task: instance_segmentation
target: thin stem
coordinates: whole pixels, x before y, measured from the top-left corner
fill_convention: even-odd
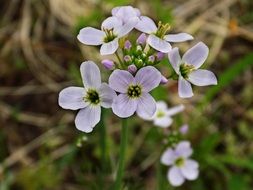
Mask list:
[[[124,64],[119,55],[117,51],[116,50],[115,54],[119,62],[121,67],[123,68],[124,66]]]
[[[127,119],[122,119],[122,126],[121,135],[120,150],[119,161],[117,174],[116,179],[113,190],[120,190],[120,189],[122,185],[122,181],[124,173],[125,165],[125,158],[127,145],[128,131],[127,123]]]
[[[106,135],[106,130],[104,122],[105,115],[105,111],[103,108],[101,114],[100,127],[99,125],[100,129],[100,143],[101,153],[102,167],[103,173],[105,172],[105,168],[107,164],[106,155],[106,151],[107,153],[106,148],[107,148],[106,144],[107,146]]]

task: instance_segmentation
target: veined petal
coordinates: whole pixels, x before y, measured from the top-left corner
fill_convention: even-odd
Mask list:
[[[118,26],[114,28],[114,32],[117,36],[119,38],[125,36],[127,34],[135,27],[139,20],[137,17],[132,17],[134,18],[130,18],[124,25]]]
[[[187,141],[181,141],[176,147],[175,151],[178,156],[183,156],[181,157],[188,158],[190,155],[191,157],[192,152],[193,152],[189,142]]]
[[[113,102],[113,101],[117,96],[115,91],[109,87],[106,83],[102,83],[102,84],[99,89],[99,93],[101,101],[101,106],[105,108],[110,108]]]
[[[169,34],[164,36],[164,39],[169,42],[182,42],[190,40],[193,40],[193,38],[190,34],[184,33],[179,33],[177,34]]]
[[[153,20],[146,16],[142,16],[141,15],[140,20],[136,26],[134,27],[138,30],[145,33],[152,34],[150,33],[155,33],[157,31],[157,27]]]
[[[122,118],[126,118],[131,116],[132,115],[133,115],[137,108],[137,101],[135,99],[131,99],[125,94],[119,94],[114,100],[112,107],[113,113]]]
[[[124,22],[122,23],[127,23],[130,18],[131,20],[131,18],[140,16],[140,11],[138,9],[134,8],[131,6],[119,6],[121,7],[116,7],[112,9],[112,15],[117,17],[121,19]]]
[[[173,68],[178,75],[179,73],[180,65],[182,61],[180,56],[178,48],[176,47],[177,48],[173,48],[170,52],[169,50],[168,56],[170,63]]]
[[[99,106],[87,106],[87,107],[79,111],[75,119],[75,124],[77,129],[84,132],[88,133],[92,131],[96,124],[100,121],[101,111],[101,107]]]
[[[184,98],[189,98],[193,96],[193,94],[191,84],[182,77],[180,75],[178,83],[178,89],[179,97]]]
[[[170,44],[166,41],[158,37],[153,34],[150,34],[148,38],[147,37],[147,42],[150,46],[159,51],[164,53],[168,53],[172,48]]]
[[[96,89],[100,87],[101,83],[101,78],[100,71],[97,65],[92,61],[85,61],[87,62],[83,62],[80,67],[81,74],[84,86],[87,88],[96,88]]]
[[[184,109],[184,105],[180,104],[180,105],[172,107],[173,108],[169,108],[166,112],[166,115],[171,116],[172,116],[178,113],[183,111]]]
[[[208,47],[202,42],[200,42],[198,43],[187,51],[183,56],[182,59],[185,63],[193,65],[196,68],[194,69],[198,69],[204,62],[207,58],[209,51]]]
[[[199,69],[194,71],[193,71],[189,74],[188,78],[188,82],[189,81],[193,84],[199,86],[218,85],[217,84],[217,79],[213,72],[207,70]]]
[[[151,91],[153,89],[159,85],[161,80],[162,75],[161,74],[155,67],[151,66],[147,66],[142,68],[137,72],[137,73],[135,77],[136,83],[141,85],[142,87],[142,91],[147,92]]]
[[[116,69],[118,70],[114,70],[112,74],[110,75],[109,80],[109,84],[110,88],[111,88],[118,92],[122,93],[126,93],[129,85],[131,84],[135,84],[135,80],[132,74],[127,71],[123,70]]]
[[[116,52],[119,46],[118,42],[118,38],[115,38],[114,40],[107,43],[105,43],[101,46],[100,50],[100,54],[103,55],[110,55]]]
[[[156,118],[154,120],[154,125],[162,128],[166,128],[170,126],[172,124],[173,120],[171,117],[165,116],[166,117]]]
[[[87,45],[101,45],[103,42],[104,36],[105,38],[105,33],[103,31],[90,27],[86,27],[82,29],[81,29],[77,37],[80,42]]]
[[[197,179],[199,172],[198,167],[198,163],[196,161],[192,160],[185,160],[184,166],[180,168],[181,171],[184,177],[189,180],[193,180]]]
[[[173,165],[173,164],[177,157],[176,156],[173,150],[174,149],[169,148],[167,149],[166,150],[163,154],[162,153],[161,160],[160,159],[161,163],[168,166]]]
[[[58,102],[61,107],[65,109],[75,110],[83,108],[87,106],[88,105],[87,103],[83,101],[83,97],[85,93],[85,89],[80,87],[68,87],[64,89],[59,93],[59,95]]]
[[[167,177],[172,186],[179,186],[183,184],[185,180],[185,179],[182,174],[179,168],[178,168],[174,166],[170,168],[168,173]]]
[[[152,117],[154,114],[156,110],[156,103],[152,96],[150,94],[143,92],[141,97],[137,99],[137,111],[136,111],[138,116],[144,119],[147,118]]]
[[[109,29],[109,30],[114,28],[119,27],[123,25],[122,21],[118,18],[113,16],[106,18],[102,23],[101,27],[103,31],[104,27],[105,29]]]

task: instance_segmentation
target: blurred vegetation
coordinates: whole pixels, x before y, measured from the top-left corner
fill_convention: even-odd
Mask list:
[[[115,173],[119,150],[120,132],[120,120],[111,114],[110,109],[103,113],[107,136],[106,141],[101,140],[102,129],[98,125],[92,134],[81,134],[74,126],[74,117],[76,113],[60,109],[57,103],[58,92],[67,85],[81,85],[79,67],[81,62],[90,59],[96,61],[103,71],[105,77],[109,74],[99,65],[101,57],[97,48],[83,46],[77,42],[76,35],[83,26],[91,26],[98,27],[102,20],[110,15],[110,11],[114,6],[130,4],[141,9],[143,15],[147,15],[158,21],[171,22],[173,32],[185,31],[195,36],[195,41],[179,44],[180,48],[184,51],[198,41],[204,41],[210,48],[210,54],[205,66],[218,75],[219,85],[212,87],[194,88],[195,96],[191,99],[183,100],[177,97],[177,82],[170,81],[168,85],[158,88],[152,92],[157,100],[164,99],[172,106],[183,102],[187,108],[185,112],[176,116],[172,128],[188,123],[190,127],[190,132],[185,138],[190,140],[194,149],[194,158],[200,162],[200,176],[196,181],[186,182],[182,187],[176,188],[171,187],[166,178],[168,168],[159,163],[159,157],[164,148],[170,129],[164,130],[153,127],[151,123],[143,121],[135,116],[129,122],[129,141],[124,189],[139,190],[145,189],[152,190],[184,189],[195,190],[211,189],[218,190],[251,190],[253,186],[253,56],[253,0],[191,0],[187,1],[179,0],[172,1],[160,0],[109,0],[105,1],[77,0],[47,0],[43,1],[27,0],[2,0],[0,10],[0,145],[0,190],[80,190],[107,189],[112,185]],[[166,60],[161,66],[161,71],[169,77]],[[101,151],[102,146],[106,146],[106,153]],[[101,160],[103,153],[106,157]]]

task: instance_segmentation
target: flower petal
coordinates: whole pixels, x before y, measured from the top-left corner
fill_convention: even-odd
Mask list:
[[[147,37],[147,42],[150,46],[159,51],[164,53],[168,53],[171,49],[172,48],[170,44],[166,41],[158,37],[153,34],[150,34],[148,38]]]
[[[127,71],[123,70],[116,69],[118,70],[114,70],[112,74],[110,75],[109,80],[109,84],[110,88],[111,88],[118,92],[122,93],[126,93],[129,85],[131,84],[135,84],[135,80],[132,74]]]
[[[90,27],[86,27],[82,29],[81,29],[77,37],[80,42],[87,45],[101,45],[103,42],[104,36],[105,38],[105,33],[103,31]]]
[[[190,34],[184,33],[180,33],[176,34],[173,34],[165,35],[164,38],[166,41],[173,42],[182,42],[190,40],[193,40],[193,38]]]
[[[62,108],[66,109],[75,110],[83,108],[87,106],[88,104],[83,101],[83,98],[85,93],[85,89],[80,87],[68,87],[64,89],[59,93],[58,103]]]
[[[176,156],[173,150],[174,149],[168,148],[162,155],[160,160],[162,164],[166,165],[168,166],[173,165],[173,164],[177,157]]]
[[[199,69],[194,71],[193,71],[189,74],[188,79],[192,84],[199,86],[218,85],[217,84],[217,79],[213,72],[207,70]]]
[[[87,88],[96,88],[96,89],[100,87],[101,83],[101,78],[100,71],[97,65],[92,61],[86,61],[81,64],[80,69],[81,74],[84,86]]]
[[[109,30],[114,28],[119,27],[123,25],[122,21],[118,18],[113,16],[112,16],[110,17],[109,17],[103,21],[101,27],[103,31],[104,27],[105,29],[109,29]]]
[[[133,18],[134,17],[140,16],[140,11],[138,9],[134,8],[131,6],[119,6],[121,7],[116,7],[112,9],[112,15],[117,17],[121,19],[124,23],[127,23],[129,19]]]
[[[179,77],[178,90],[179,96],[182,98],[189,98],[193,96],[193,94],[191,84],[182,77],[181,76]]]
[[[152,117],[154,114],[156,110],[156,103],[152,96],[150,94],[143,92],[141,97],[137,100],[138,103],[137,107],[137,111],[136,111],[138,116],[144,119],[147,118]]]
[[[172,116],[178,113],[183,111],[184,109],[184,105],[180,104],[180,105],[172,107],[173,108],[169,108],[166,112],[166,115],[171,116]]]
[[[200,42],[198,43],[187,51],[183,56],[182,59],[185,63],[193,65],[196,68],[194,69],[198,69],[204,62],[207,58],[209,51],[208,47],[202,42]]]
[[[170,167],[167,177],[170,182],[172,186],[179,186],[183,184],[185,180],[179,168],[178,168],[174,166],[171,169]]]
[[[137,101],[135,99],[131,99],[125,94],[120,94],[115,98],[113,103],[112,106],[113,113],[122,118],[126,118],[131,116],[132,115],[133,115],[137,108]]]
[[[87,106],[87,107],[79,111],[75,119],[75,124],[77,129],[84,132],[88,133],[92,131],[96,124],[100,121],[101,111],[101,107],[99,106]]]
[[[172,124],[173,120],[172,118],[168,117],[164,116],[166,117],[156,118],[154,120],[154,125],[162,128],[166,128],[170,126]]]
[[[127,34],[135,27],[139,20],[137,17],[132,17],[134,18],[129,19],[127,23],[122,26],[118,26],[114,28],[114,32],[117,36],[119,38],[126,35]]]
[[[101,46],[100,50],[100,54],[103,55],[110,55],[116,52],[119,46],[118,42],[118,38],[115,38],[114,40],[107,43],[105,43]]]
[[[152,34],[150,33],[155,33],[157,31],[157,27],[153,20],[146,16],[142,16],[141,15],[140,20],[136,26],[134,27],[138,30],[145,33]]]
[[[161,74],[155,67],[151,66],[147,66],[142,68],[137,72],[137,73],[135,77],[136,83],[141,85],[142,87],[142,91],[147,92],[151,91],[153,89],[159,85],[161,80],[162,75]]]
[[[113,102],[113,101],[117,96],[115,91],[109,87],[106,83],[102,83],[102,84],[99,89],[99,93],[101,101],[101,106],[105,108],[110,108]]]
[[[157,106],[157,110],[162,110],[164,113],[166,111],[168,107],[167,106],[166,102],[164,101],[158,101],[156,102]]]
[[[180,169],[184,177],[189,180],[193,180],[197,179],[199,172],[198,167],[198,163],[196,161],[192,160],[185,160],[185,163],[183,167],[181,168]]]
[[[169,50],[168,56],[170,63],[173,68],[177,74],[179,74],[179,70],[181,62],[182,62],[179,52],[178,48],[176,47],[177,48],[173,48],[170,52]]]
[[[193,152],[189,142],[187,141],[182,141],[176,146],[175,151],[178,156],[183,156],[181,157],[188,158],[190,155],[191,157],[192,152]]]

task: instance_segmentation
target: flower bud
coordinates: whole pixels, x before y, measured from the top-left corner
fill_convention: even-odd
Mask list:
[[[130,62],[131,61],[131,57],[129,55],[125,55],[127,56],[124,56],[124,61],[126,62]]]
[[[145,45],[147,37],[146,34],[142,33],[138,38],[136,42],[137,42],[137,44],[141,45]]]
[[[131,74],[135,74],[137,70],[137,67],[133,64],[132,64],[128,66],[128,70]]]
[[[161,79],[160,84],[166,84],[168,81],[168,79],[164,76],[162,75]]]
[[[148,61],[152,63],[154,63],[155,59],[155,57],[156,56],[152,55],[148,57]]]
[[[115,67],[115,65],[113,61],[107,59],[103,59],[105,60],[101,60],[103,61],[101,62],[105,68],[109,70],[113,70]]]
[[[181,126],[179,130],[180,133],[184,135],[188,132],[189,126],[186,124],[185,124]]]
[[[126,42],[125,40],[124,48],[127,50],[129,50],[132,46],[131,42],[128,40]]]
[[[156,58],[157,56],[157,61],[160,61],[164,58],[165,54],[166,53],[158,52],[157,51]]]

